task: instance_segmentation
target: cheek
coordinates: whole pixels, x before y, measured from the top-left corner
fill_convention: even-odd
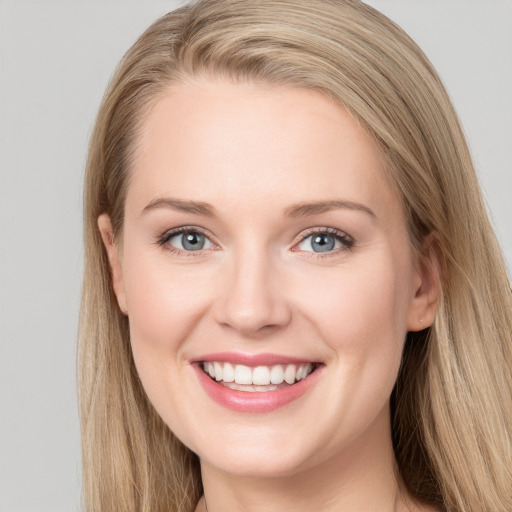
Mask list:
[[[356,267],[335,269],[334,272],[317,273],[313,285],[304,283],[302,292],[296,296],[302,296],[300,309],[314,322],[323,329],[331,343],[336,346],[355,342],[355,349],[378,347],[386,340],[401,340],[405,334],[406,318],[409,293],[407,282],[402,276],[407,274],[407,269],[397,268],[388,260],[383,261],[373,261],[371,265],[360,265]]]
[[[339,269],[337,279],[327,276],[317,275],[315,287],[309,287],[309,293],[304,295],[300,308],[307,316],[308,322],[315,325],[323,341],[329,346],[331,375],[332,380],[325,397],[325,402],[330,404],[329,411],[323,413],[330,416],[332,428],[326,437],[333,448],[343,437],[343,442],[348,442],[359,433],[365,431],[374,423],[377,416],[386,413],[389,400],[399,370],[403,345],[406,334],[406,316],[409,293],[406,279],[407,267],[397,268],[390,258],[353,268]],[[382,423],[385,427],[389,423],[387,419]]]
[[[163,250],[152,249],[140,250],[141,242],[134,241],[134,248],[126,244],[126,258],[123,262],[123,271],[130,328],[134,341],[143,340],[145,344],[152,345],[164,344],[167,348],[173,348],[173,343],[181,339],[202,314],[206,306],[208,286],[200,286],[208,281],[207,270],[197,265],[172,265]]]
[[[193,275],[192,266],[182,268],[169,265],[164,256],[133,250],[125,253],[130,256],[124,262],[124,277],[130,329],[130,337],[133,355],[137,370],[147,394],[158,411],[171,398],[168,393],[169,388],[174,389],[186,370],[183,348],[185,341],[203,316],[209,302],[207,286],[199,286],[206,281],[206,275]]]
[[[368,398],[375,393],[379,393],[379,400],[387,400],[394,385],[400,364],[403,345],[407,331],[406,326],[408,304],[410,296],[408,282],[406,278],[410,269],[406,262],[397,265],[390,256],[346,269],[339,268],[335,279],[331,274],[323,276],[318,273],[314,288],[309,286],[309,292],[303,295],[300,309],[318,329],[322,338],[330,348],[332,358],[336,363],[344,389],[349,389],[354,397],[363,394]]]

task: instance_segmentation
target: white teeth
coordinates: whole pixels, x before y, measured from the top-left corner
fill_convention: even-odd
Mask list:
[[[283,383],[284,379],[284,373],[283,369],[281,365],[276,365],[274,366],[273,366],[270,372],[270,382],[273,384],[279,384]]]
[[[297,371],[296,380],[301,380],[307,376],[312,371],[312,367],[311,363],[306,365],[301,365]]]
[[[220,363],[216,362],[214,362],[214,370],[215,378],[218,382],[219,381],[223,380],[223,368]]]
[[[253,368],[243,365],[234,365],[216,361],[214,362],[203,362],[203,368],[204,372],[217,381],[224,383],[232,383],[229,387],[233,389],[238,389],[237,385],[245,386],[249,385],[260,386],[260,389],[253,389],[256,391],[263,391],[277,388],[275,386],[285,382],[290,385],[307,377],[313,370],[313,364],[311,363],[296,365],[295,364],[267,366],[258,366]]]
[[[252,384],[257,385],[270,385],[270,371],[268,367],[264,366],[260,366],[253,369],[252,378]]]
[[[235,365],[235,372],[234,379],[237,384],[252,384],[252,372],[251,368],[243,365]]]
[[[295,365],[288,365],[285,370],[284,374],[284,378],[287,383],[292,385],[295,381],[296,374],[296,370]]]
[[[277,385],[257,386],[253,385],[247,386],[249,385],[240,385],[233,382],[231,383],[225,383],[225,387],[236,390],[250,392],[258,392],[273,391],[277,389]]]
[[[235,379],[235,371],[233,366],[229,363],[224,363],[223,374],[223,378],[222,380],[227,383],[233,382]]]

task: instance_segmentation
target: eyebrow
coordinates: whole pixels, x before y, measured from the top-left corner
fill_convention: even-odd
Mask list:
[[[294,204],[288,207],[284,211],[284,216],[293,218],[310,216],[338,209],[347,209],[365,212],[377,221],[377,216],[371,209],[364,205],[356,202],[344,200],[330,200],[328,201],[306,202]],[[152,210],[160,208],[166,208],[209,217],[214,217],[216,214],[216,210],[211,204],[204,202],[171,198],[158,198],[153,200],[145,206],[140,215],[142,215]]]
[[[195,201],[170,198],[158,198],[153,200],[145,206],[140,215],[142,215],[152,210],[160,208],[166,208],[204,216],[212,217],[216,215],[216,211],[214,207],[208,203]]]
[[[368,207],[362,204],[356,202],[344,200],[331,200],[327,201],[321,201],[309,203],[300,203],[292,205],[284,210],[285,216],[292,217],[304,217],[318,214],[337,209],[347,209],[365,212],[375,220],[377,220],[376,214]]]

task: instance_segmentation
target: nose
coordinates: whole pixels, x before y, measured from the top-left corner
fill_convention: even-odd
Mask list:
[[[249,255],[240,255],[230,266],[226,273],[226,280],[222,288],[222,295],[215,304],[215,319],[220,324],[235,330],[242,336],[256,338],[263,336],[286,326],[291,321],[291,309],[286,297],[282,281],[278,278],[279,270],[264,253],[253,253]]]

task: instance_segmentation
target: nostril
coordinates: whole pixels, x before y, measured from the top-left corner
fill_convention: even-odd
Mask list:
[[[277,315],[271,311],[266,313],[245,311],[246,312],[236,312],[230,311],[217,318],[219,323],[226,328],[230,328],[235,330],[245,337],[262,337],[268,335],[289,324],[289,317],[282,315]]]

